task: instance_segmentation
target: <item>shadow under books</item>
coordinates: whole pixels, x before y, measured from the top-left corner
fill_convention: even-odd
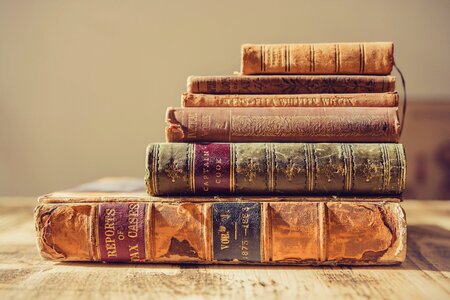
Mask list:
[[[207,265],[185,264],[142,264],[120,263],[89,263],[59,262],[58,265],[67,265],[80,267],[117,268],[125,268],[160,269],[180,269],[184,270],[195,269],[215,269],[219,270],[254,269],[290,270],[313,269],[341,270],[350,269],[391,270],[399,271],[404,270],[450,271],[450,231],[435,225],[408,225],[407,252],[407,257],[404,263],[400,265],[388,266],[305,266],[283,265],[274,265],[270,266],[264,265]]]

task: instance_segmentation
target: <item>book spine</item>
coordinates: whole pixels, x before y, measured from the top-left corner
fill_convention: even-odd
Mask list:
[[[314,144],[302,143],[249,143],[213,144],[160,143],[162,144],[150,144],[147,149],[146,168],[146,180],[149,195],[220,195],[235,194],[239,195],[310,194],[333,195],[339,194],[354,195],[398,195],[404,190],[406,175],[406,163],[403,145],[394,143],[380,144],[369,144],[321,143]]]
[[[259,95],[255,94],[251,95],[245,94],[201,94],[183,93],[181,99],[181,105],[184,107],[391,107],[398,106],[399,98],[397,93],[379,93],[357,94],[303,94]]]
[[[242,46],[241,57],[242,61],[241,66],[241,70],[243,74],[360,74],[387,75],[391,73],[394,64],[393,53],[393,42],[384,42],[382,43],[341,43],[319,44],[274,44],[270,45],[256,44],[246,44]]]
[[[405,260],[406,225],[404,212],[398,203],[375,202],[357,203],[337,202],[221,202],[203,203],[123,202],[40,204],[35,210],[35,221],[38,245],[42,258],[64,261],[143,262],[158,263],[241,264],[249,263],[260,264],[353,265],[375,265],[396,264]]]
[[[191,107],[189,108],[168,108],[166,118],[168,126],[166,130],[166,138],[168,142],[397,142],[400,135],[400,124],[396,107],[318,107],[280,108],[254,108],[250,110],[246,108],[215,108]]]
[[[328,93],[332,94],[337,93],[374,93],[395,92],[395,76],[360,76],[354,75],[350,76],[340,75],[329,76],[325,75],[289,75],[283,76],[267,75],[265,76],[191,76],[188,78],[187,89],[187,93],[222,94],[324,94]]]

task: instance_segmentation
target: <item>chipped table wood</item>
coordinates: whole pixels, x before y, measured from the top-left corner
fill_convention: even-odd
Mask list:
[[[408,220],[408,250],[407,259],[401,266],[381,267],[327,267],[203,266],[108,264],[94,263],[57,263],[41,260],[35,246],[34,226],[32,210],[36,202],[34,198],[0,198],[0,299],[51,299],[55,298],[72,299],[88,298],[93,299],[111,298],[115,299],[144,298],[148,299],[165,297],[174,298],[226,298],[243,299],[247,298],[306,299],[327,299],[334,298],[357,299],[361,298],[382,299],[450,299],[450,202],[428,201],[404,201],[403,205],[406,211]]]

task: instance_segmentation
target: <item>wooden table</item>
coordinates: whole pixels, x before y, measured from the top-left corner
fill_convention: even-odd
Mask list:
[[[126,264],[118,265],[95,263],[57,263],[41,260],[36,249],[32,213],[36,200],[32,198],[0,198],[0,299],[55,299],[114,298],[118,299],[153,298],[214,298],[218,297],[240,299],[249,298],[306,299],[357,298],[390,299],[450,299],[450,202],[426,201],[407,201],[403,202],[408,218],[408,253],[406,262],[400,266],[390,267],[308,267],[203,266],[139,265]]]

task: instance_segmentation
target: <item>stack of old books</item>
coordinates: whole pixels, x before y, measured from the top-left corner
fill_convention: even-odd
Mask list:
[[[75,192],[55,193],[41,197],[35,214],[39,248],[44,257],[63,260],[214,263],[315,264],[394,264],[404,261],[406,250],[406,217],[400,206],[400,197],[405,185],[405,156],[403,146],[397,143],[401,129],[398,113],[398,96],[395,90],[395,77],[389,75],[393,66],[393,43],[346,43],[339,44],[243,45],[242,50],[242,74],[227,76],[193,76],[188,79],[187,93],[182,94],[182,108],[169,108],[167,114],[167,143],[149,144],[146,156],[146,183],[149,197],[139,193]]]

